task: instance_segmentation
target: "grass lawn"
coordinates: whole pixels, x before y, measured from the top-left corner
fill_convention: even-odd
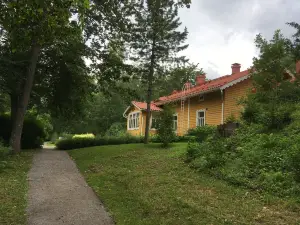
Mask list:
[[[184,156],[186,149],[186,143],[174,144],[171,149],[161,149],[155,143],[147,146],[140,144],[95,147],[69,151],[89,184],[99,196],[112,215],[118,225],[137,225],[141,224],[158,225],[168,224],[172,225],[215,224],[300,224],[300,208],[298,203],[252,192],[232,186],[224,182],[194,171],[184,163]]]
[[[27,188],[28,190],[27,173],[30,168],[33,152],[24,152],[19,155],[8,155],[4,152],[1,151],[0,154],[0,224],[7,225],[18,225],[27,224],[26,220],[26,216],[25,212],[27,204]]]

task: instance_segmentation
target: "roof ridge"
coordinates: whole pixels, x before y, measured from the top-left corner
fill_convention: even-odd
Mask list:
[[[190,93],[194,93],[200,91],[208,90],[214,88],[216,88],[222,86],[231,81],[239,79],[241,77],[245,76],[249,73],[249,69],[245,69],[247,70],[240,71],[240,72],[229,75],[228,74],[214,79],[208,81],[203,84],[194,86],[189,89],[186,94]],[[155,103],[162,101],[164,101],[171,98],[177,99],[179,97],[183,94],[183,91],[178,91],[177,93],[171,94],[164,96],[161,97],[156,100],[155,99]]]

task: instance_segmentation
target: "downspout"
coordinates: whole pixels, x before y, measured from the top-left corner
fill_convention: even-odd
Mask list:
[[[141,123],[140,136],[143,136],[143,115],[142,111],[140,111],[141,113],[140,112],[141,116]]]
[[[190,97],[188,100],[188,126],[187,126],[189,130],[190,126]]]
[[[221,124],[224,124],[224,96],[223,89],[221,89],[221,95],[222,107],[222,111],[221,114],[222,112],[221,117]]]

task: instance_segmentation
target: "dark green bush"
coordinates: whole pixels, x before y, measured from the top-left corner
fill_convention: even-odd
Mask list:
[[[197,141],[200,142],[205,141],[208,137],[209,136],[214,135],[218,135],[217,132],[217,127],[215,126],[211,126],[208,125],[204,126],[198,127],[191,129],[189,129],[187,135],[190,136],[195,136]]]
[[[236,131],[234,135],[229,138],[216,138],[209,136],[205,142],[191,143],[188,145],[187,156],[187,160],[193,168],[203,171],[236,185],[241,185],[253,189],[266,190],[281,196],[285,196],[296,195],[300,193],[300,168],[299,164],[300,156],[300,135],[285,135],[284,132],[272,133],[268,133],[263,125],[251,124],[253,125],[243,125]]]
[[[122,123],[118,122],[117,123],[113,123],[110,127],[106,132],[105,135],[108,136],[122,136],[126,134],[126,123]]]
[[[26,117],[24,121],[24,123],[21,141],[21,145],[22,149],[25,149],[40,148],[43,143],[46,136],[44,131],[43,126],[40,121],[39,121],[34,118],[30,117]],[[10,116],[5,114],[0,116],[0,137],[3,141],[4,145],[9,145],[9,143],[11,132],[11,121]]]
[[[160,116],[158,122],[158,132],[159,138],[161,142],[163,147],[167,147],[175,138],[175,133],[173,127],[173,117],[174,113],[169,107],[165,106],[163,111],[160,114]]]
[[[173,142],[192,142],[196,140],[196,137],[194,136],[174,136],[172,140],[170,141]],[[150,142],[155,143],[162,143],[161,139],[159,135],[153,135],[152,137],[151,135]]]
[[[140,137],[136,137],[128,135],[123,135],[125,136],[115,137],[108,137],[110,136],[91,138],[75,138],[61,139],[56,142],[56,147],[61,150],[66,150],[82,148],[95,146],[112,145],[128,144],[133,143],[142,143],[144,138]]]

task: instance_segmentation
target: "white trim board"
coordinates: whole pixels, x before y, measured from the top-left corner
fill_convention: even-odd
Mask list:
[[[242,77],[226,84],[220,87],[220,90],[223,90],[234,85],[247,79],[250,77],[250,74],[247,75]]]

